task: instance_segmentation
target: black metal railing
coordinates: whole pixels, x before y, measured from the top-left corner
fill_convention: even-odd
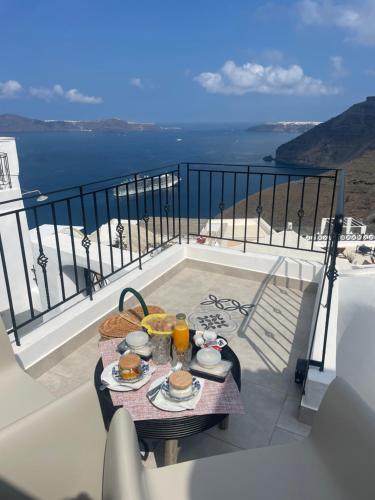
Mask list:
[[[327,213],[332,217],[334,207],[336,187],[339,170],[329,171],[317,168],[309,169],[298,167],[280,168],[260,166],[192,163],[180,164],[185,167],[187,180],[187,216],[188,224],[187,239],[205,237],[236,242],[242,245],[245,252],[248,244],[254,244],[304,250],[321,253],[327,253],[327,247],[318,246],[317,223]],[[234,223],[240,218],[243,220],[242,229]],[[190,221],[193,217],[196,221],[194,229]],[[214,222],[217,231],[212,231]],[[206,224],[202,227],[201,221],[205,220]],[[249,234],[252,228],[253,234]]]
[[[324,169],[280,168],[262,166],[195,163],[183,163],[128,175],[124,178],[113,178],[24,198],[20,209],[8,211],[0,202],[0,258],[9,309],[5,313],[9,333],[13,333],[18,345],[24,331],[51,311],[55,311],[78,298],[85,297],[93,300],[96,291],[104,286],[121,271],[132,265],[142,267],[145,257],[172,243],[191,242],[194,238],[198,243],[207,242],[226,241],[244,251],[251,245],[265,245],[330,254],[327,249],[317,245],[315,235],[318,221],[323,217],[332,218],[335,202],[336,187],[339,171],[328,172]]]
[[[0,213],[0,259],[9,307],[5,313],[10,333],[14,333],[17,344],[20,344],[20,330],[79,296],[87,296],[92,300],[95,290],[103,286],[110,278],[135,263],[141,268],[144,257],[175,240],[180,240],[179,226],[180,206],[179,165],[154,172],[146,178],[138,174],[127,176],[126,180],[115,183],[108,181],[56,191],[46,194],[49,200],[41,203],[36,201],[37,195],[28,197],[23,208]],[[31,246],[28,232],[24,229],[30,228]],[[149,230],[151,223],[154,231]]]
[[[331,318],[332,296],[335,282],[339,275],[336,264],[338,249],[338,245],[341,239],[343,227],[344,215],[345,172],[343,170],[339,172],[338,181],[338,191],[337,195],[335,217],[331,221],[328,236],[328,244],[325,262],[323,279],[321,284],[318,305],[315,318],[308,357],[303,364],[304,368],[301,380],[303,384],[303,392],[305,389],[308,367],[313,366],[319,368],[319,371],[324,371],[328,336],[329,329]],[[315,347],[316,337],[319,320],[322,314],[325,314],[324,321],[324,331],[321,346],[318,350],[320,351],[320,357],[313,357],[313,352]],[[325,305],[321,304],[325,298]]]
[[[1,153],[0,151],[0,189],[11,188],[12,188],[11,176],[9,166],[8,157],[6,153]]]

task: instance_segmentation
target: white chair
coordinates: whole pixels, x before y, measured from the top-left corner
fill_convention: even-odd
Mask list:
[[[112,419],[108,436],[103,421],[97,394],[93,382],[88,382],[70,393],[0,431],[0,499],[13,500],[37,499],[42,500],[99,500],[102,496],[103,469],[105,457],[106,481],[106,493],[103,498],[115,499],[117,492],[112,488],[118,484],[117,471],[121,476],[122,497],[130,500],[147,497],[140,483],[143,465],[140,460],[139,446],[132,419],[124,409],[119,409]],[[120,464],[119,468],[113,467],[112,463]]]
[[[330,386],[322,403],[309,437],[299,443],[249,450],[196,460],[158,469],[145,469],[141,462],[134,424],[125,409],[118,410],[114,416],[107,436],[105,431],[95,388],[89,383],[0,431],[0,498],[15,500],[37,499],[44,500],[66,499],[141,500],[223,500],[244,498],[252,500],[373,500],[375,496],[375,477],[373,470],[375,459],[375,414],[347,383],[338,377]]]
[[[375,500],[375,413],[344,380],[337,378],[328,389],[315,420],[310,436],[298,443],[237,452],[179,464],[155,470],[147,470],[144,474],[152,500],[204,500],[208,499],[223,500],[245,498],[251,500]],[[117,500],[124,500],[128,497],[118,495]]]
[[[25,372],[19,365],[14,355],[13,350],[3,323],[0,318],[0,399],[1,403],[0,414],[0,429],[31,413],[36,410],[49,403],[55,398],[40,384]]]

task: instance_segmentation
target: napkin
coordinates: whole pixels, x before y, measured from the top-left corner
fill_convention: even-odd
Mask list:
[[[164,397],[163,393],[160,389],[156,397],[153,401],[150,401],[152,404],[162,410],[176,412],[186,410],[194,410],[201,398],[203,391],[204,384],[204,380],[199,378],[199,381],[201,385],[201,388],[197,395],[191,399],[187,401],[183,401],[179,402],[172,401]],[[152,385],[160,384],[167,377],[163,376],[154,381]],[[150,390],[153,390],[151,385]]]
[[[117,365],[117,362],[113,362],[104,369],[101,375],[101,382],[109,387],[106,387],[111,390],[124,391],[137,390],[144,386],[150,379],[155,370],[155,367],[149,365],[149,371],[147,375],[143,378],[137,382],[129,383],[128,384],[124,383],[119,384],[113,376],[112,371],[113,367]]]

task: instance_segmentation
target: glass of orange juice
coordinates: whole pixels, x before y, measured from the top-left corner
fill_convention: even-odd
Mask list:
[[[186,319],[186,315],[182,313],[176,314],[176,324],[173,333],[173,343],[175,348],[177,352],[183,353],[189,349],[190,340],[189,335],[189,328]]]

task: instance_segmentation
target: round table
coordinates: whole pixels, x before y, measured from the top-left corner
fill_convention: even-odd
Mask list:
[[[165,440],[165,451],[164,456],[165,465],[170,465],[176,463],[178,439],[200,433],[213,427],[219,424],[222,429],[227,428],[228,420],[228,414],[209,414],[161,419],[153,419],[134,422],[139,440],[150,439]],[[101,382],[100,377],[103,370],[102,360],[100,359],[96,365],[95,374],[95,382],[105,424],[108,429],[112,416],[119,407],[114,406],[108,389],[100,390]],[[241,389],[241,370],[238,358],[231,348],[227,345],[221,351],[223,359],[228,360],[232,362],[231,373],[240,391]],[[198,349],[193,345],[193,356]],[[191,336],[195,333],[191,331]]]

